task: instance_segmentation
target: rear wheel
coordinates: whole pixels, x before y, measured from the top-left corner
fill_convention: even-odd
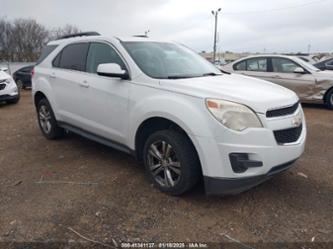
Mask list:
[[[171,130],[162,130],[150,135],[145,144],[144,151],[144,162],[146,171],[148,176],[157,188],[163,192],[173,195],[180,195],[191,189],[199,180],[200,176],[200,163],[196,152],[188,137],[179,132]]]
[[[56,139],[62,137],[64,134],[64,129],[58,126],[57,122],[54,115],[53,111],[48,101],[44,98],[39,101],[37,105],[37,109],[38,121],[40,128],[44,136],[48,139]]]
[[[325,96],[325,102],[326,106],[330,109],[333,109],[333,88],[329,90]]]

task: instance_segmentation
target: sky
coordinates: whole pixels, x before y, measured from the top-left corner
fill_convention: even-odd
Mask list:
[[[151,38],[178,41],[198,51],[212,51],[214,32],[214,17],[210,11],[221,8],[218,21],[218,34],[217,51],[247,52],[307,52],[310,47],[310,52],[333,52],[333,0],[231,0],[94,0],[0,0],[1,6],[0,17],[5,17],[10,20],[16,18],[32,18],[49,28],[61,26],[68,24],[75,25],[83,31],[95,31],[107,36],[129,36],[143,34],[147,29]]]

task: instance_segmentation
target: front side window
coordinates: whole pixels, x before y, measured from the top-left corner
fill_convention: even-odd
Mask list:
[[[66,46],[63,50],[60,55],[58,55],[53,63],[56,67],[57,60],[59,60],[59,66],[61,68],[80,71],[85,71],[86,63],[86,59],[89,46],[89,44],[87,43],[76,43],[78,44],[73,44]],[[59,59],[58,58],[58,56],[60,56]]]
[[[286,73],[293,73],[297,67],[299,67],[296,63],[288,59],[282,58],[272,58],[272,64],[273,72]]]
[[[215,66],[191,50],[183,46],[171,43],[154,42],[150,42],[122,42],[123,45],[129,54],[141,70],[147,75],[153,78],[164,79],[173,79],[186,78],[201,77],[213,75],[220,75],[221,73]]]
[[[87,59],[86,71],[92,73],[96,73],[98,65],[105,63],[115,63],[121,66],[121,67],[124,71],[126,68],[124,63],[116,51],[110,46],[106,44],[102,43],[91,43],[90,45],[88,54]]]
[[[256,58],[252,59],[248,59],[246,62],[246,70],[249,71],[267,72],[267,59],[265,58]]]

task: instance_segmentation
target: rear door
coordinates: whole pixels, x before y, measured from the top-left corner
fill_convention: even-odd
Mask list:
[[[66,122],[78,127],[83,127],[86,122],[85,117],[86,110],[82,107],[87,100],[82,96],[82,88],[86,87],[85,83],[87,73],[85,73],[86,61],[89,45],[89,43],[75,43],[66,46],[56,57],[53,62],[53,68],[50,77],[52,80],[52,86],[56,101],[58,112],[62,121]]]

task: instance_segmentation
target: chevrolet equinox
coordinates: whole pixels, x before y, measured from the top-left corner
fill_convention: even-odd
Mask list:
[[[276,174],[288,169],[303,154],[306,137],[306,126],[302,108],[295,93],[283,87],[265,81],[244,76],[222,73],[214,66],[187,47],[173,42],[159,41],[147,37],[111,38],[101,36],[96,33],[81,33],[50,42],[44,49],[41,59],[35,67],[32,80],[33,98],[37,112],[39,126],[46,139],[54,139],[62,137],[67,130],[133,155],[144,164],[148,176],[155,186],[163,192],[173,195],[180,195],[191,189],[203,178],[206,194],[226,195],[239,193],[259,184]]]

